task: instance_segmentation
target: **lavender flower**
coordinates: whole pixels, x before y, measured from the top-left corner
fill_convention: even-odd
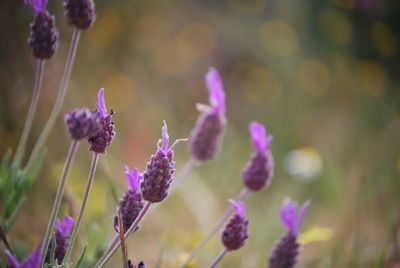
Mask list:
[[[262,190],[261,189],[269,184],[273,175],[273,168],[274,164],[272,155],[269,149],[269,146],[272,141],[272,136],[266,136],[266,132],[265,128],[262,124],[255,122],[251,122],[249,126],[249,130],[251,134],[252,138],[252,143],[256,150],[251,156],[249,161],[244,168],[242,172],[242,177],[245,185],[249,190],[254,191]]]
[[[173,168],[175,163],[173,160],[173,155],[175,146],[181,141],[185,141],[182,139],[177,139],[169,148],[169,138],[167,126],[166,122],[164,120],[164,125],[162,129],[162,147],[158,146],[158,149],[154,156],[153,154],[150,160],[147,165],[147,170],[143,175],[143,179],[141,183],[141,188],[143,199],[152,203],[160,202],[167,196],[169,187],[172,180],[175,169]]]
[[[142,197],[138,190],[142,176],[137,168],[134,168],[131,172],[127,166],[125,166],[125,172],[126,178],[130,187],[130,188],[119,201],[119,205],[117,214],[114,217],[114,228],[117,232],[121,231],[119,229],[118,212],[121,213],[123,224],[124,232],[126,232],[135,220],[139,214],[142,209],[144,204],[143,205]]]
[[[102,120],[100,116],[96,113],[92,113],[88,108],[77,108],[72,110],[65,115],[65,122],[67,126],[70,135],[72,139],[77,140],[85,138],[90,137],[96,136],[100,131],[102,127]]]
[[[67,249],[69,244],[69,240],[72,229],[74,225],[74,221],[71,217],[67,216],[61,221],[58,219],[56,223],[55,232],[55,237],[56,245],[54,250],[55,254],[55,260],[56,258],[58,264],[61,264],[64,258]],[[50,263],[51,261],[51,253],[53,249],[53,241],[50,241],[50,244],[46,254],[45,263]]]
[[[138,266],[132,264],[131,260],[128,260],[128,268],[146,268],[143,262],[140,262],[138,265]]]
[[[229,251],[236,250],[244,246],[245,241],[248,237],[248,225],[249,221],[245,219],[245,204],[241,201],[237,201],[230,199],[228,200],[236,210],[236,214],[231,217],[226,224],[222,233],[221,239],[224,245]]]
[[[290,198],[286,198],[284,202],[284,206],[280,210],[280,217],[282,224],[289,230],[277,243],[274,248],[269,260],[269,268],[291,268],[296,264],[300,246],[297,240],[298,232],[299,228],[303,221],[305,214],[310,203],[310,201],[306,201],[303,205],[301,209],[298,214],[297,212],[298,202],[293,202]]]
[[[46,9],[46,7],[48,0],[24,0],[25,4],[32,8],[35,14],[34,22],[30,24],[31,32],[30,36],[28,40],[29,45],[30,49],[35,57],[39,59],[47,59],[52,57],[56,50],[59,35],[56,27],[55,26],[55,17],[50,15]]]
[[[105,104],[104,97],[104,87],[98,91],[98,103],[96,104],[98,108],[97,114],[100,118],[101,124],[101,128],[99,132],[95,135],[88,138],[88,143],[89,141],[90,146],[89,150],[93,152],[105,154],[106,149],[111,143],[115,135],[114,127],[114,123],[112,121],[112,115],[115,113],[111,110],[108,114]]]
[[[96,18],[95,9],[95,5],[93,0],[64,0],[64,3],[63,3],[65,11],[64,14],[67,20],[68,24],[72,25],[81,30],[84,30],[90,28],[94,22]]]
[[[217,154],[220,149],[226,127],[225,106],[225,94],[223,88],[222,82],[217,70],[214,68],[210,68],[206,76],[206,82],[209,92],[209,98],[210,106],[198,104],[197,107],[200,112],[200,114],[197,120],[194,128],[191,132],[189,142],[189,146],[191,153],[196,160],[204,161],[212,159]]]
[[[32,253],[28,256],[24,262],[20,263],[18,261],[12,254],[10,251],[6,250],[5,249],[5,253],[7,257],[12,268],[39,268],[40,264],[40,256],[42,244],[42,242],[40,242],[36,247]]]

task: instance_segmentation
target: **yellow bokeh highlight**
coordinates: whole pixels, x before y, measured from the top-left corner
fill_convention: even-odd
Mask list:
[[[227,0],[228,6],[232,8],[234,10],[238,12],[245,13],[254,13],[263,11],[266,8],[267,4],[267,0]]]
[[[307,59],[300,64],[298,71],[298,78],[300,86],[305,90],[312,95],[317,96],[325,95],[329,88],[331,84],[331,77],[330,73],[326,64],[321,61],[317,59]]]
[[[353,33],[353,31],[351,23],[347,16],[344,13],[332,8],[325,8],[320,12],[319,18],[321,30],[329,39],[338,43],[347,43],[351,41]]]
[[[327,241],[331,240],[334,236],[334,230],[331,228],[324,227],[320,227],[315,225],[313,225],[299,235],[299,241],[301,245],[305,245],[310,243],[312,242],[323,241]]]
[[[393,57],[396,53],[398,48],[398,41],[394,32],[385,24],[381,22],[375,22],[371,27],[370,33],[371,35],[371,40],[374,47],[380,54],[384,56],[389,58]]]
[[[121,20],[119,16],[114,11],[110,10],[110,11],[103,15],[98,17],[95,23],[95,27],[88,31],[88,36],[89,40],[93,46],[100,47],[106,47],[112,44],[117,37],[119,37],[123,29]]]
[[[217,34],[215,30],[207,24],[202,24],[198,23],[188,25],[181,30],[177,37],[176,41],[179,49],[182,55],[190,59],[196,59],[204,57],[209,55],[215,50],[217,43]]]
[[[377,97],[381,95],[385,89],[387,81],[387,75],[383,67],[379,63],[372,61],[368,60],[361,63],[359,69],[360,82],[362,90],[368,94],[372,96]]]
[[[283,86],[281,81],[277,75],[271,70],[265,68],[261,66],[257,66],[250,69],[246,74],[244,78],[242,83],[242,87],[244,91],[245,98],[252,102],[258,102],[261,100],[276,101],[280,98]]]
[[[299,39],[297,34],[291,25],[283,21],[275,20],[266,22],[261,26],[260,33],[260,37],[266,51],[271,54],[279,56],[289,56],[297,52],[299,45]]]

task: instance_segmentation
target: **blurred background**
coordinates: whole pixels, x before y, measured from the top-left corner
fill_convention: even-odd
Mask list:
[[[116,136],[106,156],[101,157],[86,215],[79,236],[80,249],[89,242],[84,267],[93,267],[93,261],[115,233],[112,227],[116,201],[127,189],[123,165],[144,169],[161,133],[162,120],[167,120],[171,138],[187,138],[198,115],[194,104],[209,102],[204,78],[209,66],[214,66],[220,71],[226,91],[228,127],[222,149],[217,158],[194,169],[176,191],[144,220],[140,230],[128,243],[129,257],[136,262],[142,260],[150,267],[176,267],[199,242],[228,205],[227,199],[236,196],[242,188],[241,171],[253,149],[250,143],[248,125],[253,119],[263,123],[274,137],[271,149],[275,160],[275,174],[270,187],[248,197],[246,201],[250,222],[250,237],[245,247],[226,256],[219,267],[264,267],[275,242],[285,231],[279,220],[278,210],[287,195],[301,202],[313,200],[299,235],[303,246],[298,267],[400,267],[399,235],[400,215],[400,163],[399,136],[400,130],[399,95],[400,2],[377,0],[241,0],[163,1],[97,0],[97,20],[92,28],[83,32],[69,90],[62,114],[73,108],[85,106],[95,108],[97,89],[105,86],[107,107],[115,111]],[[35,72],[35,61],[28,50],[29,23],[33,20],[32,11],[19,0],[1,0],[0,5],[0,155],[4,154],[8,148],[16,148],[30,102]],[[9,234],[10,239],[20,256],[30,251],[44,234],[56,189],[70,141],[61,115],[47,143],[48,152],[37,182],[27,195],[28,200]],[[48,9],[55,16],[60,35],[58,52],[46,65],[43,90],[28,147],[32,148],[52,108],[64,66],[72,30],[65,22],[61,0],[49,0]],[[73,213],[79,208],[90,165],[91,155],[83,141],[72,170],[60,216]],[[218,234],[204,249],[190,267],[207,267],[222,248]],[[181,143],[176,150],[176,167],[178,172],[190,157],[187,146]],[[120,252],[108,267],[121,267]]]

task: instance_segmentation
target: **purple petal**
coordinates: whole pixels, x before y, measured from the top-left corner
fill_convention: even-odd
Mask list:
[[[245,214],[245,206],[244,202],[240,200],[238,201],[231,199],[227,200],[230,202],[235,209],[238,216],[242,218],[244,218]]]
[[[105,105],[104,94],[104,88],[101,88],[98,92],[98,103],[96,105],[100,113],[103,118],[107,116],[107,110]]]
[[[307,200],[303,205],[301,209],[297,218],[296,225],[296,233],[298,233],[298,231],[303,221],[308,208],[311,202],[310,200]]]
[[[210,104],[213,108],[213,109],[216,113],[220,114],[225,112],[225,95],[222,83],[220,76],[218,72],[215,68],[211,67],[210,67],[208,72],[206,75],[206,84],[209,91],[209,100]]]
[[[266,132],[265,127],[261,124],[255,121],[254,121],[250,123],[249,128],[249,132],[251,133],[252,139],[252,143],[256,150],[260,152],[261,153],[265,153],[267,150],[269,146],[272,141],[272,136],[266,136]]]
[[[59,234],[64,237],[65,237],[69,236],[72,229],[74,225],[74,219],[68,216],[65,216],[63,220],[61,222],[58,218],[56,224],[56,229]]]
[[[137,168],[134,168],[131,172],[128,167],[129,166],[125,166],[125,174],[129,185],[133,192],[137,192],[137,191],[139,187],[142,176]]]
[[[22,264],[21,268],[39,268],[40,264],[41,256],[41,252],[42,242],[40,242],[35,249],[29,256]]]
[[[295,236],[297,235],[296,228],[296,217],[297,219],[296,210],[298,205],[297,202],[293,202],[290,198],[285,198],[284,205],[279,211],[280,213],[280,217],[281,221],[286,228]]]
[[[21,268],[21,265],[13,255],[10,251],[6,250],[4,251],[9,261],[9,262],[13,268]]]
[[[165,153],[166,152],[168,151],[169,141],[169,137],[167,125],[166,121],[164,119],[164,124],[162,128],[162,149]]]

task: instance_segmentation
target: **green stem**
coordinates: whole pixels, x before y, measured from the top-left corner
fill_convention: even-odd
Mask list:
[[[65,186],[68,176],[71,167],[79,144],[79,140],[73,140],[70,147],[59,184],[51,213],[42,247],[41,252],[41,263],[40,267],[44,267],[45,258],[54,229],[55,224],[62,198]]]
[[[78,215],[78,217],[74,225],[71,235],[70,241],[64,258],[64,262],[65,262],[69,259],[68,258],[71,253],[78,231],[80,227],[83,216],[87,203],[90,193],[91,187],[93,183],[95,173],[99,157],[99,153],[93,153],[92,163],[91,166],[85,191],[81,207],[80,208]]]
[[[34,87],[31,101],[27,116],[22,134],[13,160],[14,164],[21,162],[22,154],[24,153],[26,144],[32,127],[33,120],[35,116],[36,110],[40,95],[42,85],[45,63],[44,59],[38,59],[37,64],[36,75]]]
[[[234,212],[234,208],[230,205],[224,212],[217,222],[199,244],[197,247],[192,250],[187,258],[178,268],[182,268],[186,266],[191,260],[197,256],[202,249],[217,232],[221,227],[230,215]],[[246,188],[244,188],[237,197],[236,200],[241,201],[245,199],[249,193],[249,190]]]
[[[29,171],[34,162],[42,148],[50,133],[61,110],[63,102],[67,92],[71,74],[74,62],[79,41],[81,32],[79,29],[75,29],[72,36],[71,43],[67,60],[65,68],[60,86],[56,100],[50,115],[47,122],[40,135],[35,145],[25,168],[24,167],[24,171]]]

